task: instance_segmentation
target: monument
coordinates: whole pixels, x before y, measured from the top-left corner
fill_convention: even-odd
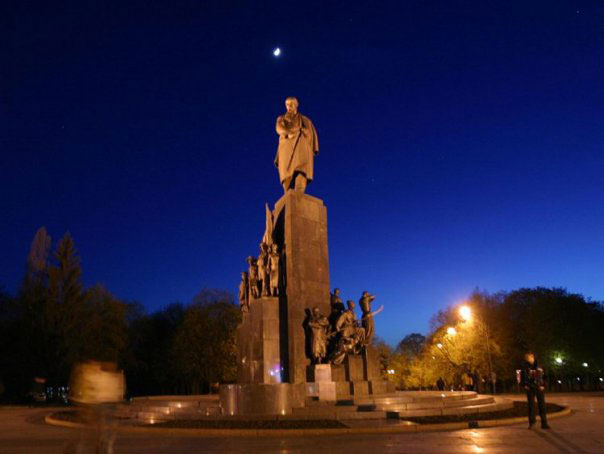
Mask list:
[[[363,318],[357,321],[354,302],[350,301],[346,310],[337,290],[330,294],[329,263],[327,233],[327,210],[322,200],[306,194],[307,184],[313,180],[314,157],[318,154],[318,137],[312,121],[298,111],[298,99],[289,96],[285,102],[287,112],[277,118],[275,129],[279,137],[277,153],[274,161],[284,193],[271,210],[267,204],[265,230],[257,257],[247,257],[248,270],[241,273],[239,295],[243,319],[237,331],[237,353],[238,383],[231,385],[222,385],[220,391],[221,407],[226,414],[288,414],[296,407],[303,407],[309,399],[332,401],[371,394],[378,394],[393,390],[382,378],[377,355],[371,344],[374,330],[373,316],[381,310],[371,312],[371,302],[375,298],[365,291],[359,301]]]

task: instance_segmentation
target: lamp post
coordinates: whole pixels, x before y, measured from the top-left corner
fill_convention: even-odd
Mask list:
[[[486,340],[487,353],[489,370],[489,379],[492,386],[492,391],[494,395],[496,392],[496,384],[493,378],[493,370],[491,354],[490,349],[490,340],[488,326],[485,322],[476,320],[484,327],[484,332]],[[459,314],[463,321],[470,322],[475,318],[470,307],[466,305],[462,305],[459,309]]]

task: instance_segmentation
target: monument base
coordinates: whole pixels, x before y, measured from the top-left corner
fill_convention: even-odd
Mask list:
[[[305,393],[305,384],[291,384],[287,383],[273,384],[247,383],[249,384],[228,384],[220,386],[219,394],[221,411],[222,415],[250,415],[254,414],[275,415],[280,415],[291,414],[294,407],[304,407]]]

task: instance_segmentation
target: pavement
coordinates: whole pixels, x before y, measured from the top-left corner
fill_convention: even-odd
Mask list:
[[[552,430],[528,429],[526,423],[499,427],[440,432],[293,437],[216,437],[212,438],[181,436],[165,436],[147,433],[118,433],[113,453],[240,453],[251,454],[256,452],[285,454],[323,451],[327,453],[366,454],[411,453],[604,453],[604,393],[573,393],[569,394],[552,394],[545,396],[548,401],[570,406],[574,412],[572,416],[556,419],[551,422]],[[54,410],[46,408],[0,407],[0,453],[45,453],[49,454],[71,452],[69,448],[80,442],[89,449],[83,452],[95,452],[93,435],[90,431],[46,425],[43,418]],[[509,397],[519,400],[523,396],[515,395]]]

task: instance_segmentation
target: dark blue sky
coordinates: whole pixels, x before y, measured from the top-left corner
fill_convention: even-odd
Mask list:
[[[376,293],[387,309],[376,319],[378,335],[393,343],[412,331],[427,332],[429,319],[438,309],[461,300],[477,287],[491,291],[509,290],[523,286],[562,286],[597,300],[604,300],[604,6],[603,2],[527,1],[267,2],[16,2],[2,2],[0,83],[0,284],[13,293],[21,279],[30,242],[37,228],[45,225],[55,241],[70,230],[81,256],[86,284],[102,282],[119,297],[143,302],[151,310],[176,300],[187,302],[204,286],[235,291],[246,256],[255,254],[264,226],[264,202],[274,202],[282,193],[272,161],[278,144],[273,125],[287,95],[299,96],[301,111],[313,120],[319,133],[320,153],[308,193],[323,199],[328,207],[331,282],[356,301],[364,288]],[[271,55],[277,45],[283,50],[279,59]]]

